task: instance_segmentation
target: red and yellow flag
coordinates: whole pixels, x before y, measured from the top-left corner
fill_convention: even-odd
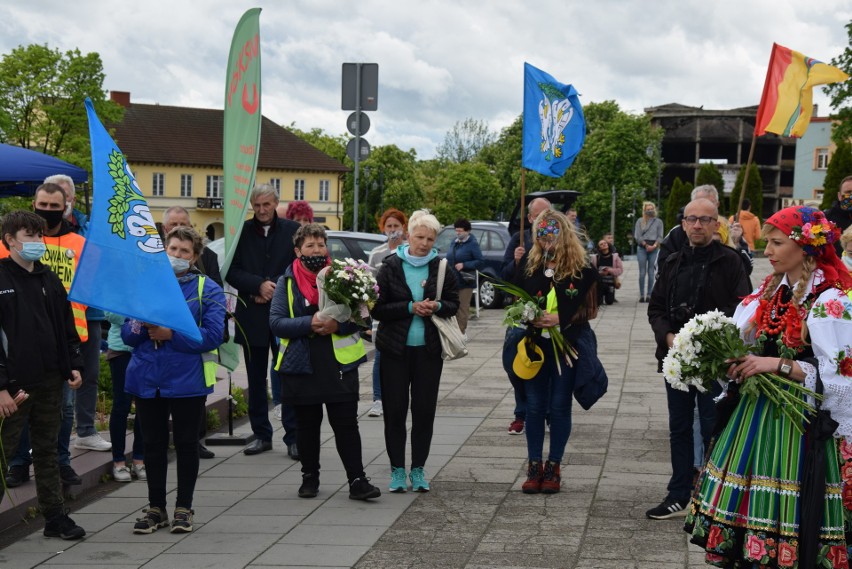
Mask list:
[[[801,137],[808,127],[812,113],[812,91],[814,86],[848,80],[849,76],[840,69],[826,64],[774,43],[756,121],[756,136],[770,132],[786,136]]]

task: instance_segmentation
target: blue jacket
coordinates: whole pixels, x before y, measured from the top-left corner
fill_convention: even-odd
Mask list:
[[[475,271],[480,269],[483,257],[480,247],[475,237],[471,234],[465,242],[460,243],[455,239],[451,244],[446,256],[448,262],[448,266],[453,270],[459,288],[475,288],[475,282],[466,282],[455,268],[456,263],[462,263],[464,271]]]
[[[156,349],[146,330],[138,320],[129,319],[123,324],[121,334],[123,342],[134,349],[126,373],[125,392],[143,398],[154,398],[159,390],[161,397],[168,398],[194,397],[207,395],[214,391],[212,387],[206,387],[203,371],[201,354],[218,348],[222,342],[225,318],[225,298],[222,289],[210,278],[205,278],[202,297],[202,307],[198,301],[198,275],[179,285],[196,322],[200,322],[201,343],[196,342],[175,331],[171,340],[160,343]]]

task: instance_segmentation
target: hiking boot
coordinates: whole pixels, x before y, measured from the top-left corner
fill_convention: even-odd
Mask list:
[[[69,510],[65,509],[60,509],[58,513],[46,518],[46,521],[43,533],[44,537],[59,537],[65,540],[73,540],[83,538],[86,534],[85,530],[77,525],[67,514]]]
[[[407,491],[406,472],[404,467],[392,467],[391,480],[389,487],[389,491],[393,493],[404,493]]]
[[[142,511],[146,516],[137,519],[133,529],[133,533],[138,534],[150,534],[160,528],[168,527],[169,523],[166,511],[158,507],[150,507]]]
[[[368,478],[364,477],[359,477],[352,481],[349,486],[349,498],[353,500],[367,500],[380,497],[381,493],[379,489],[371,484]]]
[[[125,465],[120,466],[113,466],[112,473],[113,477],[116,482],[131,482],[132,478],[130,469]]]
[[[682,501],[675,500],[668,497],[657,507],[651,509],[646,512],[646,517],[650,519],[663,520],[678,517],[683,517],[687,515],[686,508],[688,503],[686,500]]]
[[[544,466],[541,484],[541,492],[545,494],[552,494],[560,492],[561,480],[561,473],[560,464],[547,460]]]
[[[375,400],[372,405],[368,412],[368,417],[379,417],[383,415],[383,405],[381,400]]]
[[[170,533],[190,533],[193,529],[193,517],[194,511],[183,507],[176,507],[173,514],[173,520],[172,518]]]
[[[423,467],[417,467],[412,469],[409,475],[412,487],[412,491],[417,492],[430,492],[430,487],[429,482],[425,479],[425,475]]]
[[[9,488],[15,488],[30,480],[29,465],[11,465],[8,469],[5,479],[6,486]]]
[[[301,498],[313,498],[318,495],[319,479],[318,474],[302,474],[303,481],[298,491],[298,496]]]
[[[526,494],[536,494],[541,492],[543,471],[541,461],[530,461],[528,468],[527,479],[522,486],[522,492]]]
[[[508,435],[520,435],[524,433],[525,423],[524,419],[517,418],[513,420],[508,429]]]
[[[68,465],[59,465],[60,478],[63,484],[68,485],[82,485],[82,480],[77,474],[74,470],[70,464]]]

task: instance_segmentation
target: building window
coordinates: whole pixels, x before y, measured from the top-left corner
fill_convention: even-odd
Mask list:
[[[296,201],[305,199],[304,195],[305,195],[305,179],[296,179],[294,185],[294,200]]]
[[[153,173],[152,180],[152,196],[157,197],[162,197],[164,194],[164,182],[165,174],[161,173]]]
[[[319,185],[319,201],[324,202],[329,202],[329,194],[330,180],[320,180]]]
[[[208,198],[219,198],[223,197],[223,176],[211,176],[207,176],[206,190],[206,194]]]
[[[180,197],[192,197],[192,175],[188,174],[181,174],[181,180]]]
[[[819,170],[823,170],[827,169],[829,161],[829,152],[828,148],[818,148],[815,150],[816,156],[815,165],[815,169]]]
[[[275,189],[279,194],[280,197],[281,183],[281,179],[279,178],[271,178],[270,181],[270,185],[275,188]]]

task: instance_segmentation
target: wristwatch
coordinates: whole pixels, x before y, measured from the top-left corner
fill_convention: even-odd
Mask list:
[[[787,359],[782,358],[779,360],[778,373],[787,378],[792,371],[792,361]]]

